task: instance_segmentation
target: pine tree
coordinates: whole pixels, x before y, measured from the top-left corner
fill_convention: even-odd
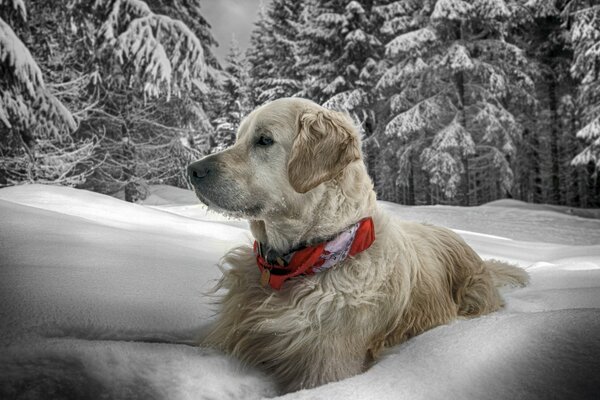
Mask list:
[[[2,101],[0,111],[0,120],[6,128],[20,131],[20,135],[33,135],[32,130],[46,131],[52,135],[59,135],[62,131],[75,128],[76,124],[70,111],[47,90],[40,68],[28,49],[5,21],[0,18],[0,58],[3,62],[2,69],[3,78],[1,82],[2,86]],[[14,5],[19,7],[21,17],[25,23],[26,14],[23,3],[18,2]],[[24,136],[24,142],[29,142],[31,138]]]
[[[103,134],[102,149],[95,155],[103,163],[86,182],[86,188],[109,193],[124,191],[125,200],[132,201],[144,197],[146,183],[168,183],[180,186],[187,186],[185,167],[191,160],[209,152],[213,118],[207,112],[208,95],[213,82],[218,80],[218,65],[211,64],[214,58],[207,50],[214,41],[209,35],[204,19],[193,20],[193,30],[176,17],[198,15],[198,0],[173,2],[130,0],[110,0],[100,1],[78,0],[74,10],[97,33],[93,45],[96,55],[89,66],[96,71],[97,77],[88,88],[90,94],[99,100],[82,127],[80,135]],[[196,33],[209,41],[204,44]]]
[[[266,98],[262,95],[270,89],[270,73],[274,68],[275,58],[273,48],[273,25],[271,20],[267,14],[267,9],[261,0],[258,18],[250,38],[250,47],[247,53],[247,59],[250,65],[250,70],[251,82],[250,84],[251,98],[253,106],[257,106],[263,103]]]
[[[540,164],[534,168],[540,175],[535,177],[536,182],[533,193],[533,202],[543,202],[560,203],[565,196],[564,190],[569,181],[562,180],[562,155],[564,150],[561,146],[565,132],[559,128],[559,110],[562,97],[572,95],[573,82],[569,79],[568,67],[572,55],[563,31],[560,8],[564,7],[564,1],[558,1],[550,2],[538,0],[531,0],[527,3],[530,19],[523,26],[519,32],[522,43],[529,46],[529,56],[538,64],[539,74],[534,77],[536,89],[536,96],[539,100],[536,112],[532,115],[534,122],[529,136],[539,148],[536,150],[539,156],[534,161]]]
[[[375,183],[378,194],[381,198],[412,205],[426,201],[418,195],[428,192],[424,190],[415,190],[415,182],[419,179],[421,171],[419,164],[419,158],[424,148],[425,141],[420,137],[412,135],[402,136],[385,134],[385,128],[391,117],[400,111],[399,97],[396,91],[406,80],[410,79],[410,75],[402,75],[415,67],[420,69],[420,61],[406,68],[400,60],[394,60],[389,57],[382,57],[377,66],[377,80],[372,90],[378,99],[379,117],[377,135],[386,156],[377,158],[377,179]],[[378,34],[381,42],[388,43],[400,34],[409,32],[419,19],[418,13],[423,5],[418,1],[397,2],[378,2],[373,9],[379,29]],[[395,197],[387,197],[389,193]]]
[[[238,42],[233,38],[230,44],[230,48],[225,60],[226,66],[224,71],[228,74],[224,79],[223,86],[218,96],[218,101],[219,105],[217,114],[219,117],[214,121],[216,125],[215,137],[212,151],[219,151],[231,145],[235,142],[236,134],[238,128],[244,116],[248,114],[252,109],[250,94],[250,78],[249,73],[250,67],[239,46]]]
[[[332,108],[353,111],[368,108],[363,106],[372,103],[369,92],[375,81],[377,64],[384,48],[374,32],[376,28],[373,20],[372,1],[351,1],[333,0],[320,2],[309,2],[304,17],[307,25],[302,35],[298,67],[306,71],[308,76],[302,94],[316,101]]]
[[[0,185],[14,184],[22,182],[32,182],[57,183],[74,185],[83,181],[93,168],[92,155],[97,145],[96,137],[78,141],[71,138],[71,133],[77,126],[77,121],[73,114],[54,93],[53,87],[46,84],[44,75],[38,63],[27,47],[11,26],[15,27],[22,37],[26,36],[27,10],[22,0],[0,1],[0,171]],[[66,92],[70,83],[65,79],[62,83],[61,91]],[[36,2],[33,7],[40,7]]]
[[[110,66],[118,65],[126,77],[120,76],[109,83],[118,87],[135,84],[142,88],[142,93],[145,99],[158,97],[164,94],[168,97],[173,94],[178,96],[184,91],[190,91],[193,87],[203,90],[208,68],[204,56],[204,47],[196,35],[185,24],[166,15],[157,14],[142,0],[106,0],[95,2],[94,7],[97,13],[105,14],[106,18],[100,28],[100,49],[104,54],[105,60]]]
[[[184,25],[188,27],[200,41],[201,46],[204,50],[204,60],[209,71],[212,69],[220,70],[219,62],[212,52],[212,47],[218,45],[210,30],[211,26],[202,14],[201,4],[201,0],[146,0],[149,7],[157,14],[167,15],[171,18],[181,21]]]
[[[527,117],[521,121],[524,128],[519,150],[513,159],[512,166],[515,176],[515,183],[512,195],[516,198],[531,202],[545,202],[549,191],[545,189],[551,179],[549,171],[551,163],[549,153],[549,135],[545,134],[553,127],[549,122],[549,98],[548,94],[549,82],[555,78],[555,65],[550,65],[549,61],[555,61],[550,55],[561,45],[559,38],[553,35],[557,26],[555,18],[559,13],[551,2],[532,0],[527,3],[528,7],[518,16],[523,20],[512,30],[511,39],[519,40],[518,45],[528,49],[527,57],[536,63],[540,73],[533,75],[536,90],[535,94],[538,99],[542,99],[533,110],[528,110]]]
[[[303,2],[288,0],[274,0],[269,4],[268,15],[270,20],[272,39],[270,41],[273,47],[271,50],[273,58],[269,72],[270,77],[266,82],[269,88],[261,94],[260,100],[266,101],[284,97],[289,97],[298,94],[301,88],[303,77],[302,71],[296,67],[297,42],[304,25],[299,22],[304,6]]]
[[[573,51],[566,29],[568,12],[567,8],[574,3],[567,0],[548,1],[544,0],[529,0],[518,16],[521,20],[518,26],[511,30],[511,39],[517,41],[519,46],[527,50],[527,55],[535,64],[538,72],[532,76],[536,86],[535,95],[538,100],[536,109],[531,113],[520,113],[525,128],[523,139],[513,162],[513,168],[515,172],[515,185],[514,196],[525,201],[577,205],[588,204],[587,195],[582,188],[591,178],[585,167],[571,165],[570,161],[582,148],[575,139],[575,134],[578,129],[581,111],[576,101],[577,82],[571,75],[569,71],[573,58]]]
[[[111,193],[124,189],[128,201],[142,196],[145,182],[163,182],[186,186],[185,166],[202,151],[208,152],[207,140],[212,134],[211,116],[206,112],[207,94],[218,77],[220,68],[209,48],[214,43],[205,20],[199,15],[199,0],[169,2],[157,0],[146,2],[139,0],[74,0],[68,4],[43,1],[32,3],[36,21],[20,24],[20,33],[39,62],[39,67],[23,46],[17,49],[21,58],[15,59],[11,54],[20,43],[2,24],[2,50],[6,66],[1,73],[8,76],[27,77],[29,99],[18,93],[13,97],[25,102],[21,106],[8,97],[12,89],[23,90],[21,84],[3,90],[3,98],[9,105],[0,112],[2,122],[11,124],[10,132],[23,132],[19,135],[5,136],[2,146],[3,183],[22,181],[50,181],[81,185],[101,191]],[[13,22],[17,16],[14,9],[25,16],[23,3],[17,0],[0,4],[0,8]],[[37,120],[35,129],[25,113],[32,110]],[[19,115],[10,115],[15,104],[19,105]],[[52,82],[43,86],[42,74]],[[56,27],[56,20],[68,22]],[[178,16],[190,23],[191,28],[181,21]],[[80,126],[73,132],[76,120]],[[16,75],[11,71],[19,65]]]
[[[381,20],[380,16],[374,12],[374,5],[378,3],[371,0],[332,0],[307,2],[304,15],[305,28],[299,38],[297,68],[305,72],[306,76],[301,94],[329,108],[350,113],[353,117],[363,136],[363,153],[367,167],[376,185],[378,180],[377,173],[378,156],[380,149],[375,133],[378,123],[378,102],[372,89],[380,74],[379,68],[384,49],[378,30]]]
[[[290,97],[298,94],[301,88],[303,77],[301,69],[296,68],[297,58],[297,41],[303,26],[300,22],[304,3],[291,0],[274,0],[266,7],[262,7],[259,14],[259,18],[251,37],[252,46],[248,53],[248,59],[251,65],[251,75],[254,81],[253,88],[255,98],[253,102],[256,105],[282,97]]]
[[[595,1],[573,0],[567,4],[563,13],[566,22],[566,26],[570,27],[569,36],[573,49],[573,60],[571,66],[571,73],[578,82],[576,101],[577,106],[581,115],[581,125],[576,135],[578,139],[584,141],[585,147],[572,159],[572,164],[586,168],[588,175],[584,184],[587,188],[580,196],[582,204],[589,206],[600,206],[600,179],[597,174],[600,169],[600,6]]]
[[[305,3],[298,23],[305,28],[290,40],[296,55],[296,68],[304,74],[301,95],[331,107],[351,112],[367,136],[364,149],[368,168],[380,197],[416,204],[439,202],[476,204],[506,196],[513,196],[530,201],[591,205],[600,194],[599,182],[590,175],[597,162],[596,126],[598,117],[597,40],[597,4],[588,0],[498,0],[374,0],[368,1],[312,0]],[[283,58],[269,52],[274,48],[277,25],[266,10],[253,42],[253,73],[258,93],[276,93],[269,78]],[[584,147],[573,138],[577,131]]]
[[[509,159],[515,155],[522,128],[511,109],[535,104],[535,98],[529,94],[533,87],[528,60],[521,49],[506,40],[511,10],[504,1],[476,1],[472,3],[458,0],[439,0],[433,8],[429,2],[397,2],[386,6],[388,27],[395,27],[400,33],[386,44],[386,56],[391,65],[377,85],[381,93],[391,97],[390,110],[393,116],[386,127],[386,134],[397,136],[406,143],[420,143],[423,149],[419,159],[436,195],[440,189],[441,201],[453,200],[461,191],[462,205],[501,197],[511,190],[513,175]],[[413,158],[422,148],[418,147],[408,154]],[[477,182],[490,182],[487,186],[477,186]],[[402,165],[411,166],[415,163],[402,161]]]
[[[579,90],[577,101],[582,110],[583,122],[581,129],[577,133],[577,137],[585,141],[588,145],[574,158],[573,163],[577,165],[586,165],[593,162],[596,169],[600,170],[600,6],[591,1],[574,1],[570,2],[565,12],[570,23],[570,39],[573,46],[574,54],[571,70],[574,77],[579,80]]]
[[[300,45],[298,51],[298,68],[304,70],[307,75],[301,95],[319,103],[324,103],[334,95],[347,89],[347,83],[342,75],[343,71],[339,70],[340,64],[334,63],[342,54],[343,48],[342,39],[345,35],[345,25],[348,21],[344,15],[345,0],[336,0],[320,1],[315,0],[307,2],[303,17],[306,25],[301,35]]]

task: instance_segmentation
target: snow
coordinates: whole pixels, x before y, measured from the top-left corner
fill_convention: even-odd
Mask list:
[[[409,109],[397,115],[386,125],[385,132],[386,135],[395,135],[402,139],[406,139],[409,135],[422,130],[431,125],[436,118],[444,112],[443,106],[447,105],[447,99],[438,94],[426,99],[425,99],[413,106]]]
[[[433,12],[431,16],[431,20],[438,20],[442,19],[453,20],[464,20],[466,16],[472,12],[473,6],[467,2],[460,0],[439,0],[436,4]]]
[[[251,241],[245,221],[230,220],[206,210],[189,191],[163,186],[154,186],[145,204],[131,204],[100,194],[64,187],[28,185],[0,189],[0,349],[0,398],[222,399],[251,399],[277,396],[274,384],[268,376],[217,351],[192,346],[213,321],[213,298],[206,294],[220,274],[215,264],[229,247]],[[466,399],[593,398],[600,392],[600,230],[600,220],[583,216],[600,216],[599,210],[584,210],[503,200],[477,207],[426,206],[410,207],[383,202],[379,203],[389,214],[405,219],[435,223],[456,229],[481,255],[516,262],[530,272],[531,284],[524,289],[505,289],[506,309],[491,315],[438,327],[391,349],[366,373],[339,382],[282,396],[287,399],[421,399],[456,398]]]
[[[325,102],[322,106],[335,110],[339,110],[348,112],[357,108],[361,105],[366,103],[367,99],[366,93],[361,89],[355,89],[351,90],[338,93]]]
[[[600,140],[600,117],[597,117],[588,124],[577,133],[578,138],[591,141],[595,140],[592,144],[597,146],[599,144],[598,140]]]
[[[201,41],[191,29],[182,22],[165,15],[154,14],[145,2],[137,0],[122,0],[114,3],[106,20],[101,26],[99,34],[105,42],[103,46],[113,50],[120,63],[132,66],[143,84],[144,96],[157,97],[166,92],[168,101],[171,94],[178,95],[182,89],[190,90],[192,84],[199,85],[206,79],[208,71],[203,47]],[[103,2],[97,2],[94,7],[99,8]],[[182,52],[184,46],[186,51]]]
[[[475,154],[475,145],[470,133],[461,125],[458,119],[459,117],[458,112],[451,123],[436,133],[433,139],[431,147],[437,150],[445,151],[454,149],[458,149],[463,155],[471,154]]]
[[[511,16],[511,13],[506,4],[503,0],[476,0],[474,3],[474,7],[477,11],[480,16],[487,19],[496,19],[500,20],[512,17]]]
[[[460,161],[448,151],[439,151],[432,147],[425,148],[421,155],[420,160],[429,173],[429,182],[437,186],[442,189],[445,195],[452,198],[456,195],[460,181],[459,176],[461,169]]]
[[[26,46],[22,43],[9,25],[0,18],[0,59],[3,63],[7,63],[19,84],[25,87],[28,94],[32,97],[36,97],[37,88],[44,89],[44,84],[41,71]]]
[[[450,48],[442,61],[442,64],[447,66],[451,71],[455,73],[461,71],[469,71],[474,68],[474,64],[470,57],[468,50],[463,46],[454,42]]]
[[[593,161],[596,165],[600,165],[600,157],[598,157],[598,151],[594,150],[600,147],[600,117],[597,117],[585,126],[577,133],[577,137],[585,140],[591,144],[584,148],[580,153],[576,155],[572,161],[572,165],[586,165]]]
[[[382,76],[376,85],[377,90],[384,90],[411,80],[410,79],[414,76],[422,73],[428,67],[421,58],[416,58],[414,59],[408,59],[402,64],[397,64],[388,69]]]
[[[346,42],[351,42],[362,43],[367,42],[368,38],[367,34],[361,29],[356,29],[347,34],[345,38]]]
[[[365,14],[365,10],[364,9],[360,3],[354,0],[344,7],[349,14]]]
[[[9,83],[8,88],[4,87],[0,99],[3,104],[0,114],[0,120],[6,127],[12,128],[8,115],[25,122],[25,126],[29,129],[29,123],[39,118],[30,115],[29,107],[25,105],[25,95],[32,102],[37,104],[36,108],[41,111],[42,115],[55,120],[73,130],[78,126],[69,110],[46,89],[41,71],[29,50],[18,37],[13,30],[4,20],[0,17],[0,60],[3,64],[5,78]],[[22,2],[17,1],[13,3],[15,10],[19,9],[22,17],[26,17],[25,7]]]
[[[420,51],[424,48],[429,45],[437,39],[437,35],[434,30],[428,27],[427,27],[401,34],[389,42],[386,46],[386,56],[393,58],[397,56]]]
[[[22,20],[25,21],[27,20],[27,12],[24,0],[3,0],[5,1],[0,1],[0,4],[4,3],[3,5],[6,7],[10,7],[12,4],[12,7],[19,15]]]
[[[525,4],[526,7],[531,10],[534,16],[540,18],[549,17],[559,15],[559,11],[556,8],[555,4],[551,2],[544,0],[528,0]]]

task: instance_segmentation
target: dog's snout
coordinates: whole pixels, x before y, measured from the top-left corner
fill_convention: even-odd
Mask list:
[[[210,170],[209,166],[205,163],[199,162],[198,162],[191,164],[188,168],[188,175],[192,178],[198,178],[200,179],[205,177],[209,174]]]
[[[214,165],[211,163],[203,160],[190,164],[188,167],[188,176],[192,183],[193,184],[197,184],[207,177],[212,173],[214,173]]]

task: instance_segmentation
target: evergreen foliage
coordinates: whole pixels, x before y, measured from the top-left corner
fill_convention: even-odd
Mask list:
[[[363,136],[363,154],[380,199],[411,204],[477,204],[505,197],[575,206],[600,207],[600,5],[594,0],[275,0],[263,2],[245,55],[234,41],[222,67],[211,51],[215,42],[198,0],[71,0],[67,2],[12,0],[0,0],[0,185],[41,182],[75,185],[107,193],[122,193],[130,202],[144,196],[147,183],[166,183],[186,187],[185,167],[191,160],[231,145],[243,117],[257,106],[280,97],[301,96],[352,115]]]
[[[216,96],[216,100],[218,111],[215,113],[219,116],[214,120],[215,126],[215,138],[211,145],[212,151],[220,151],[232,145],[235,141],[237,129],[243,119],[253,108],[250,96],[250,66],[246,58],[240,49],[237,41],[234,37],[230,44],[229,51],[225,60],[226,65],[224,70],[227,74],[221,90]]]
[[[404,17],[405,24],[399,26],[399,34],[385,45],[389,68],[377,84],[383,95],[391,97],[391,118],[386,127],[385,134],[398,136],[406,144],[399,148],[400,158],[399,163],[410,171],[400,169],[398,173],[414,177],[425,172],[435,192],[434,197],[442,201],[460,197],[463,204],[478,203],[483,193],[496,192],[498,197],[505,195],[513,185],[513,176],[510,159],[514,156],[522,128],[513,110],[534,105],[536,100],[529,95],[533,88],[529,62],[521,49],[506,40],[507,22],[512,15],[504,2],[473,2],[445,0],[437,2],[432,9],[429,3],[396,6],[401,15],[390,14],[387,19]],[[401,157],[413,157],[410,161]]]
[[[94,43],[98,56],[89,62],[99,78],[89,86],[89,93],[97,99],[97,104],[81,128],[81,135],[103,135],[101,151],[97,153],[98,160],[102,159],[101,165],[87,181],[85,186],[95,190],[112,193],[123,190],[126,199],[132,201],[145,196],[146,183],[169,183],[184,187],[187,183],[185,168],[190,161],[210,151],[209,137],[213,134],[212,119],[207,113],[205,103],[211,90],[210,83],[218,81],[217,72],[206,57],[208,46],[203,45],[196,32],[210,42],[215,40],[208,35],[206,22],[201,19],[193,25],[194,31],[175,16],[198,14],[199,1],[171,2],[131,0],[78,0],[79,11],[90,18],[95,32]]]
[[[476,204],[504,197],[515,197],[530,201],[590,206],[598,203],[598,180],[591,165],[597,163],[598,77],[595,71],[599,38],[597,32],[597,5],[585,0],[527,0],[414,0],[394,1],[308,0],[299,14],[303,30],[289,30],[286,39],[294,45],[297,71],[304,74],[301,95],[332,108],[352,113],[366,138],[363,143],[368,168],[381,198],[412,204]],[[287,6],[275,1],[257,24],[251,55],[264,55],[264,63],[254,61],[251,76],[258,99],[275,88],[266,78],[276,64],[289,61],[289,53],[282,55],[271,52],[273,32],[282,23],[271,18]]]
[[[70,135],[77,125],[74,115],[56,96],[54,88],[46,85],[42,71],[29,49],[9,24],[20,29],[27,24],[27,9],[24,2],[19,0],[4,1],[0,2],[0,91],[0,184],[4,185],[22,182],[54,182],[73,185],[84,181],[90,170],[90,160],[97,143],[95,138],[77,141]]]
[[[296,67],[298,59],[297,54],[297,42],[302,31],[305,27],[302,21],[304,6],[303,2],[291,0],[273,0],[267,5],[262,5],[259,15],[259,19],[251,36],[251,46],[248,52],[248,60],[251,70],[252,82],[253,104],[258,105],[270,100],[297,95],[301,89],[304,75],[302,70]]]
[[[10,126],[8,138],[23,136],[21,147],[14,139],[3,146],[2,184],[30,181],[73,184],[108,193],[123,193],[126,199],[132,201],[143,196],[146,183],[168,183],[186,186],[185,166],[193,159],[210,150],[209,140],[213,127],[205,106],[209,91],[219,83],[219,65],[209,51],[214,42],[204,19],[200,18],[198,0],[173,2],[130,0],[72,0],[69,4],[43,1],[29,3],[31,10],[37,17],[37,21],[17,24],[31,54],[18,49],[19,59],[7,57],[9,69],[2,69],[2,75],[11,77],[11,70],[25,75],[29,86],[11,86],[18,89],[26,88],[31,101],[20,107],[22,113],[30,113],[36,117],[37,130],[29,128],[28,118],[17,118],[24,127]],[[7,115],[4,104],[14,104],[3,100],[2,116]],[[15,46],[21,43],[10,37],[8,42]],[[43,78],[51,81],[46,89],[43,84]],[[23,63],[32,67],[22,68]]]
[[[596,170],[600,169],[600,4],[588,1],[580,1],[572,0],[565,9],[566,18],[570,28],[570,37],[573,49],[573,59],[571,70],[574,77],[580,81],[577,96],[577,101],[582,113],[582,126],[576,134],[578,138],[584,140],[587,145],[574,159],[573,163],[577,165],[586,165],[592,162],[595,166]]]

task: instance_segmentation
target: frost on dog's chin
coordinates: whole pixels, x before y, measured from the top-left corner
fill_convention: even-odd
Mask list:
[[[222,215],[228,218],[235,219],[249,219],[258,215],[261,211],[262,207],[258,205],[249,206],[245,206],[234,209],[224,208],[223,206],[216,204],[205,196],[201,194],[198,190],[195,190],[196,195],[201,202],[207,206],[208,211],[212,211]]]
[[[235,219],[249,219],[256,216],[258,212],[248,212],[252,209],[244,210],[228,210],[218,207],[212,207],[212,210],[219,213],[224,216],[228,218]],[[208,207],[211,209],[211,206]]]

